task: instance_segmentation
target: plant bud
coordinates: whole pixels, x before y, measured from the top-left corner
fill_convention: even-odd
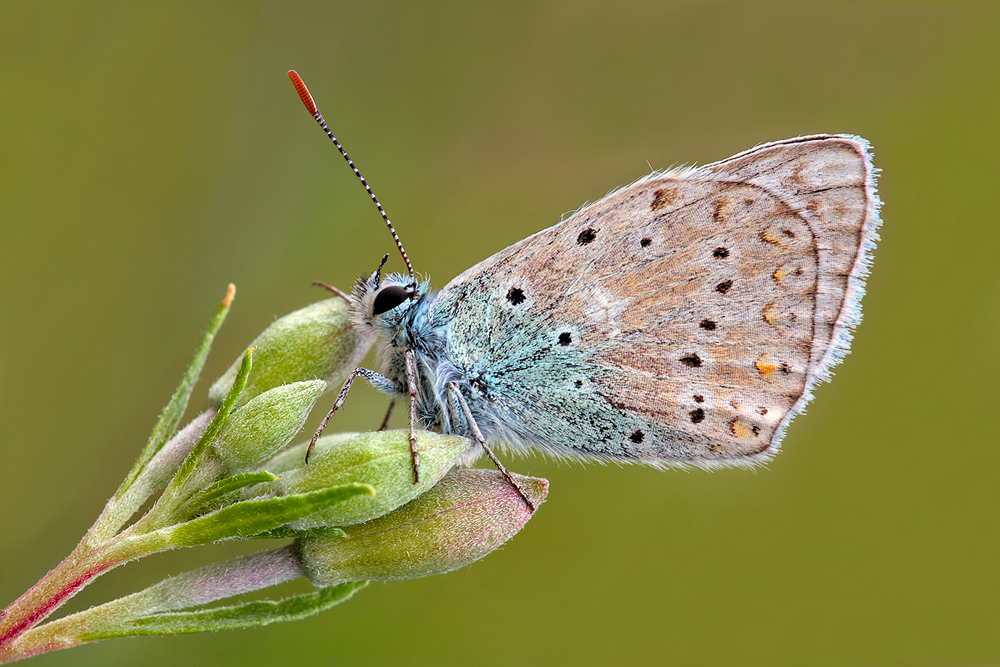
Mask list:
[[[521,529],[533,514],[519,494],[498,471],[454,470],[429,491],[401,508],[372,521],[345,529],[346,536],[325,535],[300,537],[296,543],[301,562],[308,578],[316,587],[328,586],[342,582],[372,579],[383,580],[412,578],[448,572],[477,560],[499,547]],[[547,480],[513,475],[537,507],[544,501],[548,488]]]
[[[349,305],[341,298],[335,297],[311,305],[286,315],[273,323],[255,339],[254,370],[238,404],[242,405],[271,388],[300,381],[322,379],[330,386],[339,386],[365,355],[374,341],[374,332],[361,332],[350,325]],[[217,408],[225,399],[239,371],[241,360],[237,360],[209,389],[209,404]]]
[[[233,412],[225,422],[213,443],[213,449],[225,467],[226,474],[231,475],[251,469],[283,448],[302,428],[315,402],[327,386],[322,379],[283,385],[264,392]]]
[[[302,530],[317,527],[352,525],[373,519],[391,511],[431,489],[452,467],[469,446],[469,441],[462,437],[422,431],[417,431],[417,447],[419,454],[419,483],[413,484],[413,468],[408,429],[364,433],[331,447],[315,451],[309,463],[303,466],[304,446],[297,446],[282,455],[298,453],[299,468],[280,472],[281,480],[274,482],[282,495],[308,492],[352,482],[370,485],[376,489],[375,497],[357,496],[335,507],[308,517],[291,525],[293,529]],[[264,469],[275,474],[280,474],[265,463]]]
[[[304,465],[305,453],[308,447],[309,442],[302,442],[285,449],[257,467],[261,470],[265,470],[277,476],[281,476],[288,472]],[[342,432],[323,436],[317,440],[309,461],[314,462],[327,451],[359,435],[359,432]]]

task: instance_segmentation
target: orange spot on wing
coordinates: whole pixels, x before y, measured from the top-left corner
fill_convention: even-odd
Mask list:
[[[762,314],[764,321],[770,325],[775,327],[775,323],[778,317],[776,302],[771,302],[764,307]]]
[[[728,423],[731,431],[734,436],[741,439],[744,438],[752,437],[756,434],[753,426],[746,423],[740,418],[738,417],[733,419]]]
[[[755,361],[754,366],[758,371],[766,380],[770,380],[775,372],[781,369],[781,365],[772,361],[767,353],[764,353]]]
[[[781,241],[780,237],[776,236],[771,229],[764,229],[760,234],[761,240],[767,243],[775,245],[780,245]]]
[[[783,337],[787,337],[791,325],[796,319],[795,314],[783,313],[779,311],[776,302],[771,302],[764,307],[762,311],[762,319]]]

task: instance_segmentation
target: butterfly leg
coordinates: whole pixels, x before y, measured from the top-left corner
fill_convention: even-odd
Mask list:
[[[407,379],[410,402],[410,432],[409,434],[414,475],[414,484],[419,483],[419,456],[416,444],[416,413],[417,389],[416,366],[415,356],[413,350],[407,349],[405,353]]]
[[[448,409],[448,419],[451,430],[447,432],[458,434],[466,432],[465,424],[460,417],[461,412],[461,408],[457,403],[455,396],[457,392],[452,391],[449,386],[445,396]],[[473,447],[469,447],[458,460],[456,464],[464,468],[470,468],[475,462],[478,457],[479,452]]]
[[[387,430],[388,426],[396,404],[396,399],[391,399],[386,413],[382,423],[378,430],[383,431]]]
[[[319,281],[314,281],[311,285],[322,287],[328,290],[346,301],[350,304],[350,299],[348,295],[341,290],[333,286],[323,282]]]
[[[348,376],[332,408],[322,421],[314,435],[306,452],[305,458],[306,464],[316,442],[330,420],[343,404],[354,380],[360,375],[366,379],[375,387],[384,392],[401,394],[406,392],[391,380],[374,371],[362,368],[355,368]]]
[[[488,445],[476,422],[466,401],[456,383],[451,382],[447,385],[449,390],[456,399],[473,434],[475,443],[480,445],[497,468],[522,498],[532,513],[537,509],[521,486],[499,460]]]

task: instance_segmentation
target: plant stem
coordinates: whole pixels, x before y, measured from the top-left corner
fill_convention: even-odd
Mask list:
[[[141,489],[139,497],[127,493],[121,498],[112,498],[101,515],[70,555],[4,610],[0,618],[0,656],[11,642],[56,610],[95,578],[124,561],[142,554],[123,553],[113,558],[110,553],[116,543],[134,552],[134,546],[130,549],[127,542],[113,536],[148,495],[162,487],[208,426],[216,412],[211,409],[194,420],[165,446],[147,469],[139,484],[129,489]]]
[[[18,637],[48,616],[96,577],[117,565],[120,561],[109,559],[99,550],[93,550],[82,542],[71,554],[8,607],[4,616],[0,621],[0,661],[2,661],[8,648]]]
[[[0,646],[0,665],[42,653],[74,646],[91,641],[93,636],[117,624],[157,613],[202,605],[220,599],[273,586],[303,576],[304,572],[292,548],[288,546],[233,559],[227,562],[208,566],[166,579],[141,591],[46,624],[33,630],[23,632],[17,637]]]
[[[164,549],[159,535],[131,535],[129,529],[111,540],[95,547],[84,538],[71,554],[8,607],[0,621],[0,664],[6,660],[5,655],[15,640],[50,615],[97,577],[126,562]]]

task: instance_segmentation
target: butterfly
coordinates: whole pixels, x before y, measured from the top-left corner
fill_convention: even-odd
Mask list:
[[[360,375],[391,396],[410,398],[411,425],[467,436],[496,460],[488,445],[497,442],[516,450],[534,449],[558,458],[644,463],[659,467],[748,467],[767,461],[777,452],[787,426],[812,398],[813,389],[849,351],[880,222],[875,170],[868,141],[854,135],[813,135],[765,144],[707,166],[655,172],[473,266],[436,293],[414,278],[409,259],[392,230],[410,273],[381,275],[382,267],[357,283],[350,298],[354,324],[383,335],[384,373],[358,368],[348,379],[330,415],[341,406],[354,379]],[[296,74],[290,73],[303,100],[353,167]]]

